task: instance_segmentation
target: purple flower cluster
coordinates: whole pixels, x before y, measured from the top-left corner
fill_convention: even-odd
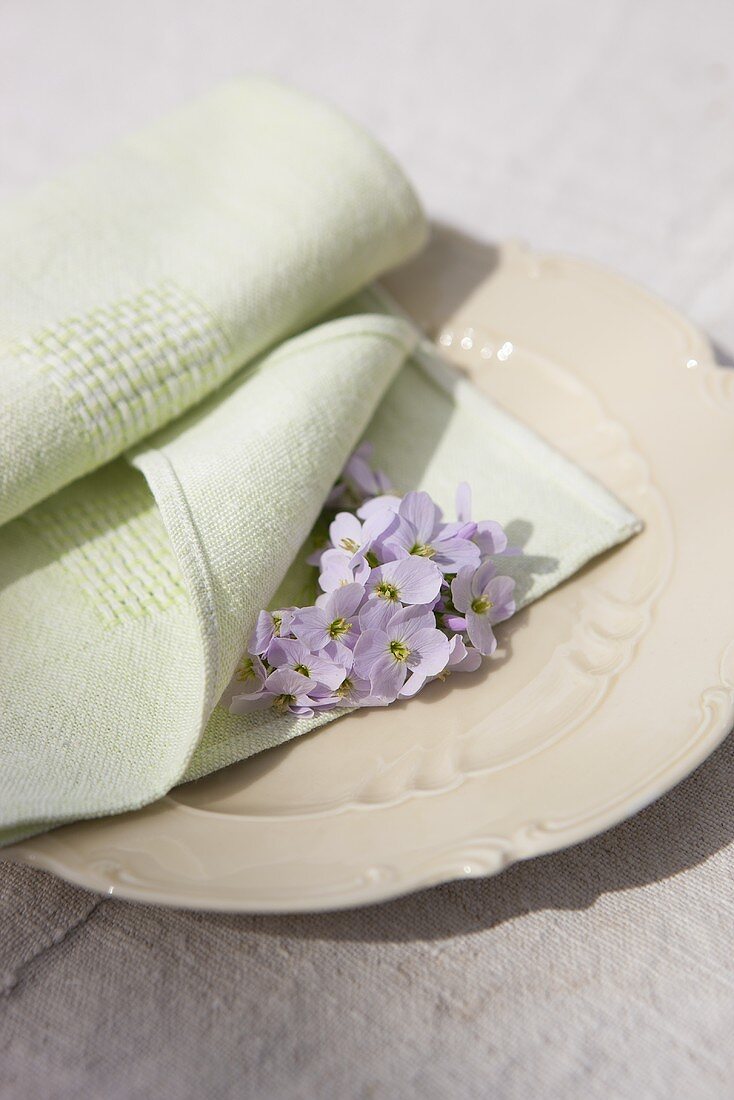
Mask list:
[[[474,671],[497,647],[493,626],[515,611],[513,578],[498,574],[496,559],[513,552],[499,523],[472,520],[470,487],[464,482],[457,491],[457,521],[444,522],[441,511],[427,492],[409,492],[403,498],[392,494],[386,476],[369,465],[371,450],[366,443],[353,454],[327,503],[331,517],[327,543],[308,559],[318,567],[320,594],[312,606],[260,612],[247,652],[236,672],[228,693],[234,714],[272,707],[278,712],[304,716],[339,707],[381,706],[415,695],[428,681],[455,671]]]

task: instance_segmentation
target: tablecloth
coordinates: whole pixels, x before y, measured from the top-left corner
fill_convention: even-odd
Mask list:
[[[693,776],[638,817],[572,850],[518,865],[493,880],[453,884],[372,909],[318,916],[242,918],[170,911],[99,898],[29,868],[0,865],[0,1097],[5,1098],[362,1098],[719,1098],[731,1095],[734,1064],[734,742],[730,738]],[[593,6],[581,0],[457,0],[372,0],[371,4],[157,0],[104,6],[91,0],[3,0],[0,14],[0,197],[8,197],[116,136],[239,71],[269,72],[332,100],[371,129],[402,161],[435,220],[484,241],[521,237],[540,249],[558,249],[600,261],[668,298],[712,335],[725,362],[734,342],[734,9],[728,0],[606,0]]]

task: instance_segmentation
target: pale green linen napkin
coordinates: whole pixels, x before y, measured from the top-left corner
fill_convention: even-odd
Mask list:
[[[381,299],[368,292],[341,309],[342,315],[281,344],[236,375],[204,402],[120,459],[89,473],[0,528],[0,844],[64,821],[118,812],[151,802],[182,780],[193,778],[298,735],[335,716],[300,721],[268,714],[233,716],[216,703],[236,666],[257,612],[264,605],[305,598],[301,546],[349,452],[364,435],[376,444],[376,457],[400,489],[427,488],[450,510],[457,481],[471,481],[477,513],[529,533],[525,556],[514,560],[521,604],[539,597],[596,554],[629,537],[639,527],[635,518],[606,491],[442,366],[405,320],[387,313]],[[364,194],[364,178],[353,178],[353,223],[376,220],[376,246],[368,223],[350,246],[371,258],[344,258],[340,284],[345,293],[378,262],[387,262],[383,215]],[[257,299],[264,314],[276,319],[291,294],[274,274],[257,293],[248,288],[252,276],[229,267],[218,294],[241,278],[239,297]],[[113,364],[161,350],[186,374],[187,363],[154,325],[137,348],[130,343],[113,353]],[[48,435],[36,418],[37,437],[19,415],[26,452],[48,452]],[[181,190],[190,195],[189,222],[202,216],[189,179],[194,169],[189,156],[181,168]],[[422,232],[414,205],[400,249],[407,253]],[[211,333],[214,311],[199,319],[202,332]],[[276,249],[267,259],[271,273],[282,270]],[[410,194],[398,175],[392,176],[398,195]],[[224,329],[230,342],[236,321],[231,314]],[[325,300],[340,296],[336,276]],[[182,245],[169,262],[171,272],[186,248]],[[334,115],[326,111],[326,146]],[[46,469],[44,493],[50,488],[53,470]],[[274,339],[275,319],[261,340]],[[67,443],[79,426],[69,419]],[[37,376],[31,371],[27,385],[34,392]],[[320,246],[320,267],[331,247]],[[294,309],[289,326],[303,320]],[[112,326],[127,331],[120,315]],[[317,308],[315,289],[307,312]],[[137,313],[130,331],[142,327]]]
[[[413,192],[397,166],[368,136],[326,105],[262,78],[235,81],[115,146],[93,160],[0,211],[0,524],[118,454],[204,397],[265,348],[301,328],[380,273],[407,258],[426,238],[425,222]]]

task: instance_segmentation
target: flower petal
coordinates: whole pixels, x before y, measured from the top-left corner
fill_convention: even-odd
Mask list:
[[[322,553],[320,561],[321,571],[319,577],[319,585],[324,592],[328,593],[343,585],[354,582],[354,572],[350,560],[341,550],[329,549]]]
[[[311,655],[306,666],[309,668],[310,677],[333,691],[342,683],[346,675],[346,670],[343,664],[319,655]]]
[[[361,609],[359,613],[359,626],[361,631],[373,629],[385,630],[395,612],[395,605],[386,601],[378,599],[370,599]]]
[[[466,630],[466,617],[449,613],[444,616],[443,623],[444,627],[449,630],[458,634]]]
[[[497,644],[488,613],[478,614],[470,610],[467,613],[467,632],[474,647],[483,655],[489,656],[496,650]]]
[[[380,491],[379,484],[371,467],[362,453],[356,450],[349,460],[345,468],[345,475],[352,480],[360,492],[365,495],[373,495]]]
[[[392,701],[396,698],[406,678],[408,670],[405,661],[395,661],[390,654],[384,654],[375,661],[369,675],[373,695]]]
[[[384,631],[376,629],[370,629],[362,633],[358,639],[354,649],[354,662],[353,666],[357,674],[369,679],[374,665],[381,657],[388,655],[389,645],[390,640]]]
[[[467,482],[461,482],[457,488],[456,495],[456,508],[457,518],[462,524],[471,521],[471,488]]]
[[[470,605],[472,597],[472,581],[475,571],[470,565],[461,569],[451,584],[452,601],[456,609],[462,612],[466,612]]]
[[[351,556],[362,543],[362,524],[356,516],[349,512],[339,512],[331,523],[329,529],[329,535],[333,547]]]
[[[383,494],[366,501],[357,510],[357,515],[360,519],[365,520],[369,518],[373,513],[386,509],[397,513],[402,498],[391,494]]]
[[[245,714],[258,711],[269,708],[273,703],[273,695],[268,692],[254,693],[256,694],[234,696],[228,708],[234,714]]]
[[[275,626],[273,615],[267,611],[263,610],[259,612],[254,631],[251,636],[248,643],[248,652],[255,655],[261,655],[266,652],[275,632]]]
[[[430,605],[415,604],[400,608],[394,611],[386,628],[386,632],[391,639],[399,637],[408,638],[413,636],[417,630],[428,628],[434,629],[436,624],[434,613]]]
[[[400,521],[395,511],[386,507],[371,511],[364,522],[362,530],[362,540],[364,544],[371,543],[378,539],[383,539],[397,529]]]
[[[494,521],[484,521],[477,524],[477,531],[474,537],[482,556],[503,553],[507,550],[507,537],[501,525]]]
[[[297,702],[288,706],[288,711],[295,716],[300,717],[312,717],[314,713],[313,707],[308,704],[308,698],[306,695],[306,704]]]
[[[450,654],[449,640],[445,635],[435,628],[422,628],[411,638],[411,655],[409,659],[411,668],[427,676],[434,676],[441,672],[446,667]]]
[[[470,540],[458,537],[440,536],[432,542],[436,553],[432,560],[445,572],[455,573],[467,565],[477,568],[480,561],[480,551],[478,546]]]
[[[472,580],[472,593],[473,597],[479,597],[485,594],[489,583],[496,573],[496,567],[492,561],[488,560],[481,564],[476,571]]]
[[[265,682],[265,689],[273,695],[287,694],[295,696],[308,693],[316,685],[313,680],[289,668],[284,667],[276,669],[270,673]]]
[[[399,507],[399,515],[409,522],[415,529],[417,542],[423,544],[430,544],[443,514],[427,492],[419,491],[412,491],[405,495]]]
[[[478,649],[471,646],[467,647],[461,636],[455,635],[450,641],[450,654],[447,668],[453,672],[457,671],[468,672],[474,671],[481,665],[482,656]]]
[[[304,643],[311,651],[315,652],[323,648],[330,639],[327,628],[329,621],[323,608],[316,606],[301,608],[292,621],[291,628],[296,637]]]
[[[328,622],[341,618],[348,618],[354,615],[365,596],[365,589],[363,585],[355,582],[337,588],[331,593],[324,608]]]
[[[299,663],[305,664],[311,655],[310,650],[302,641],[296,639],[282,638],[275,638],[268,649],[268,662],[275,667],[286,665],[291,667]]]
[[[358,706],[371,705],[366,702],[371,693],[371,686],[369,680],[355,675],[350,675],[347,681],[343,682],[340,693],[340,703],[344,706]]]
[[[412,672],[399,691],[400,698],[408,698],[412,697],[422,689],[427,680],[427,676],[421,673],[416,672]]]
[[[487,594],[493,605],[489,613],[490,618],[493,623],[502,621],[514,614],[516,607],[514,597],[515,583],[514,579],[507,576],[497,576],[490,581],[487,587]]]
[[[429,559],[412,556],[395,562],[389,562],[382,566],[382,579],[394,584],[398,591],[398,597],[401,602],[411,604],[426,604],[432,602],[439,593],[442,581],[442,573]]]

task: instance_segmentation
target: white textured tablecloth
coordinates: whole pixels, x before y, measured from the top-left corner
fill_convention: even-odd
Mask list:
[[[731,738],[695,775],[636,819],[576,849],[511,869],[496,880],[447,886],[375,909],[319,917],[247,918],[176,913],[97,898],[38,872],[0,864],[0,1097],[5,1098],[345,1098],[724,1098],[734,1089],[734,745]],[[254,69],[274,73],[338,103],[391,147],[414,179],[433,217],[485,240],[520,237],[542,249],[561,249],[601,261],[662,294],[709,331],[723,353],[734,346],[734,7],[729,0],[558,0],[553,4],[520,0],[373,0],[369,3],[133,0],[117,5],[71,0],[1,0],[0,5],[0,197],[7,197],[118,135],[232,74]]]

